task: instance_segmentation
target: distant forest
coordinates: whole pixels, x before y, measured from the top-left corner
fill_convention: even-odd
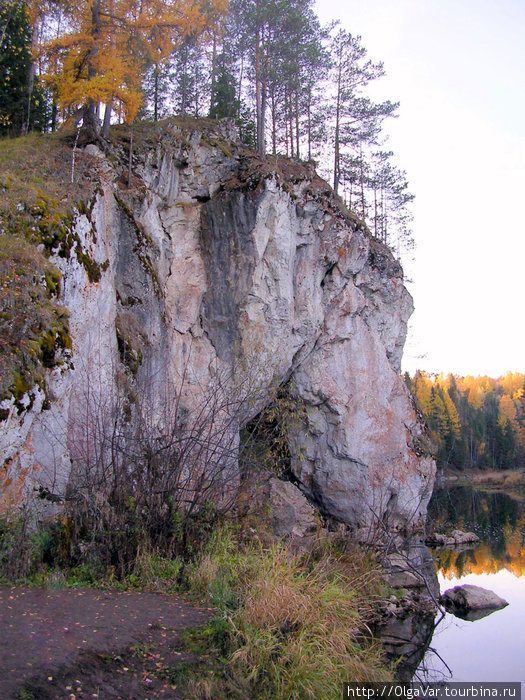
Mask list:
[[[460,469],[507,469],[525,466],[525,374],[509,373],[500,378],[445,375],[431,375],[418,370],[412,378],[405,373],[405,381],[412,393],[427,425],[436,448],[438,465],[442,467],[454,467]]]
[[[412,246],[410,203],[413,199],[405,173],[394,164],[393,154],[386,146],[385,121],[397,115],[398,104],[389,100],[377,101],[371,98],[369,87],[385,74],[383,64],[370,59],[361,39],[336,23],[322,27],[309,0],[153,0],[0,0],[0,136],[17,135],[31,131],[54,131],[65,123],[89,132],[90,139],[108,139],[110,123],[126,121],[130,126],[136,118],[158,120],[168,116],[228,118],[236,123],[240,138],[263,157],[267,154],[283,155],[313,163],[349,206],[367,223],[373,235],[397,252]]]

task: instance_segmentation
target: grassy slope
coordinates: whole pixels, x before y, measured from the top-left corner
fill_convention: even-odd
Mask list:
[[[0,571],[11,553],[13,567],[27,558],[25,571],[31,575],[21,583],[43,586],[95,586],[131,590],[148,590],[188,596],[196,603],[217,611],[210,623],[186,633],[184,651],[195,655],[195,662],[187,666],[160,667],[159,676],[182,689],[184,697],[243,700],[247,698],[284,700],[301,699],[332,700],[339,697],[343,681],[391,681],[392,673],[384,661],[381,645],[371,637],[368,628],[377,613],[378,602],[386,595],[379,568],[368,550],[343,546],[333,541],[319,542],[309,553],[298,556],[266,534],[267,525],[264,521],[217,525],[193,550],[171,560],[144,549],[139,553],[132,572],[122,581],[115,581],[110,570],[103,573],[86,563],[72,569],[60,568],[43,563],[42,558],[58,550],[69,550],[67,524],[63,519],[53,528],[29,536],[14,522],[9,527],[0,520]]]
[[[266,698],[330,700],[339,697],[343,681],[392,681],[392,676],[384,661],[380,644],[372,640],[367,630],[382,591],[379,572],[366,552],[357,549],[345,554],[332,544],[320,545],[307,555],[295,556],[281,545],[265,547],[259,542],[241,544],[232,532],[224,529],[216,532],[210,543],[189,572],[190,588],[200,601],[218,606],[219,614],[206,628],[194,635],[194,650],[211,654],[211,662],[203,666],[189,685],[188,691],[192,697],[236,698]]]
[[[69,347],[67,311],[56,302],[60,291],[60,273],[48,260],[49,252],[59,250],[68,241],[70,251],[72,243],[69,231],[75,206],[88,200],[95,188],[90,159],[81,153],[76,153],[75,182],[71,183],[72,150],[67,137],[55,135],[30,135],[16,139],[0,141],[0,401],[13,395],[17,401],[37,382],[41,381],[44,368],[54,366],[58,349]],[[0,419],[5,418],[5,409],[0,415]]]

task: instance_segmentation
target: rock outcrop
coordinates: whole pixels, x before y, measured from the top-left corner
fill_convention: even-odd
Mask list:
[[[447,611],[462,619],[473,621],[480,619],[495,611],[508,606],[508,602],[492,591],[481,587],[470,584],[465,584],[446,590],[440,598],[440,602],[443,604]]]
[[[4,400],[0,433],[3,473],[0,484],[4,508],[42,487],[55,494],[65,494],[86,449],[85,434],[89,416],[113,410],[124,377],[134,397],[147,397],[150,414],[161,420],[175,400],[179,417],[199,412],[209,394],[238,398],[235,414],[217,411],[229,464],[221,479],[234,490],[237,481],[239,432],[284,388],[298,410],[288,429],[289,475],[322,516],[372,531],[375,524],[412,530],[421,526],[433,486],[434,462],[417,448],[422,429],[400,374],[400,360],[413,301],[403,284],[402,270],[387,248],[373,238],[310,167],[273,157],[263,163],[235,143],[222,125],[186,130],[169,122],[158,138],[137,144],[130,187],[120,177],[118,149],[110,160],[100,153],[90,154],[101,184],[96,196],[72,224],[83,253],[97,264],[100,278],[91,281],[76,249],[54,259],[62,274],[62,303],[69,309],[72,350],[62,365],[47,373],[45,391],[36,390],[24,406],[12,400]]]
[[[426,538],[425,543],[430,547],[458,548],[479,543],[480,539],[474,532],[465,532],[456,529],[448,535],[444,534],[436,533]]]

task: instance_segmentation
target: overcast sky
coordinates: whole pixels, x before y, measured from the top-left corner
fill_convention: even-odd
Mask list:
[[[407,171],[411,190],[417,196],[414,204],[415,262],[405,270],[415,283],[409,285],[416,307],[405,351],[404,369],[498,376],[509,370],[525,372],[525,133],[525,0],[370,0],[352,1],[318,0],[317,10],[322,22],[337,18],[352,34],[360,34],[371,59],[384,61],[387,76],[378,81],[378,96],[401,102],[398,119],[387,124],[390,148],[396,152],[399,165]]]

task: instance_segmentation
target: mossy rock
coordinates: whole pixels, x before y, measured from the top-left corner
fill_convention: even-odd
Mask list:
[[[67,310],[56,302],[60,290],[61,274],[33,244],[24,239],[3,234],[0,238],[0,322],[2,329],[0,336],[0,398],[5,399],[13,395],[18,402],[37,383],[42,381],[44,369],[55,366],[58,360],[59,351],[71,347]]]

